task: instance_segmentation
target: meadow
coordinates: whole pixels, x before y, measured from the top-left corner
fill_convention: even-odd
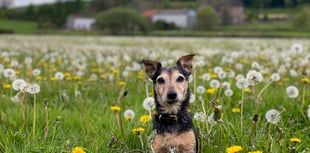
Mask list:
[[[152,135],[152,123],[150,115],[154,113],[152,96],[153,92],[152,83],[145,74],[144,67],[138,62],[144,59],[149,59],[161,61],[163,65],[174,65],[177,59],[181,56],[192,53],[196,54],[193,72],[190,80],[191,98],[190,113],[192,111],[199,142],[198,147],[200,153],[310,153],[310,45],[308,39],[265,39],[243,38],[202,38],[152,37],[47,36],[41,35],[32,36],[8,35],[0,35],[0,77],[1,85],[0,96],[0,152],[9,153],[105,153],[120,152],[125,153],[150,152],[149,142]]]

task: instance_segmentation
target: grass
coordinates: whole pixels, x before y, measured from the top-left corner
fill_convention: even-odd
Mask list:
[[[10,68],[17,72],[16,77],[24,80],[29,83],[37,83],[40,87],[40,91],[34,95],[26,92],[12,90],[13,79],[1,75],[0,126],[0,152],[10,153],[17,152],[23,153],[34,152],[57,152],[70,153],[75,147],[80,147],[86,152],[96,153],[117,152],[146,152],[150,151],[148,138],[152,133],[152,121],[141,122],[139,118],[150,113],[141,106],[147,95],[152,95],[152,84],[147,78],[139,62],[143,58],[158,60],[166,64],[173,65],[177,58],[187,53],[196,53],[193,80],[190,84],[190,88],[196,99],[190,106],[190,110],[193,114],[202,113],[202,119],[194,119],[194,123],[199,135],[199,152],[226,152],[227,148],[234,146],[242,146],[242,153],[252,151],[275,152],[309,152],[310,135],[309,122],[307,114],[310,84],[302,80],[310,79],[308,72],[310,68],[308,64],[302,66],[303,60],[308,60],[310,47],[307,39],[247,39],[215,38],[141,37],[57,36],[34,36],[2,35],[0,48],[3,52],[0,57],[0,63],[4,69]],[[246,76],[250,69],[262,72],[264,80],[243,90],[239,89],[236,85],[236,78],[238,74]],[[208,74],[221,83],[229,83],[233,92],[231,97],[225,96],[224,92],[227,88],[221,87],[211,91],[210,80],[203,79],[203,74]],[[274,125],[265,120],[265,114],[269,109],[274,109],[280,112],[280,121]],[[289,98],[286,92],[286,88],[291,85],[297,86],[299,93],[298,98]],[[227,74],[231,71],[235,72],[235,77],[227,77],[222,78],[214,71],[220,67]],[[303,45],[304,53],[291,53],[291,46],[296,43]],[[270,83],[270,78],[273,73],[280,72],[281,66],[284,72],[279,74],[281,79]],[[123,114],[126,109],[132,109],[136,115],[129,120]],[[56,80],[55,72],[62,72],[65,77],[61,80]],[[36,125],[33,124],[34,104],[36,100]],[[198,86],[204,87],[207,91],[201,94],[196,90]],[[143,128],[144,132],[137,134],[132,131],[137,128]],[[18,102],[12,102],[12,97],[19,93]],[[231,109],[241,109],[240,100],[244,105],[242,113]],[[41,74],[33,76],[34,69],[40,69]],[[243,64],[243,69],[237,69],[236,64]],[[290,138],[298,138],[299,142],[292,142]],[[111,110],[112,106],[118,106],[121,110],[115,109]],[[254,115],[259,119],[254,124],[253,120]],[[23,111],[27,117],[23,119]],[[296,76],[290,71],[297,72]],[[213,113],[215,117],[208,117]]]
[[[37,27],[37,23],[36,22],[26,21],[14,20],[4,19],[0,19],[1,24],[0,25],[0,29],[11,30],[13,30],[14,33],[23,34],[31,34],[35,33],[38,29]]]

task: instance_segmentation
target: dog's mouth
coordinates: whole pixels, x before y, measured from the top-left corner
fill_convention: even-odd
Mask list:
[[[176,99],[169,99],[168,98],[167,103],[171,105],[177,103],[179,101]]]

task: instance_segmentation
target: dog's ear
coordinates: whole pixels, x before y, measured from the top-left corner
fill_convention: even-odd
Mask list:
[[[183,69],[189,73],[191,73],[191,72],[193,65],[193,60],[195,55],[193,54],[189,54],[191,55],[186,55],[179,58],[176,64]]]
[[[156,73],[161,67],[161,63],[157,62],[158,61],[146,60],[142,60],[141,63],[144,64],[145,68],[145,71],[149,78],[153,79],[153,78]]]

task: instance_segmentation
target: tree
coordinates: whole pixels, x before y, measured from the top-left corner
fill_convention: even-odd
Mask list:
[[[310,30],[310,7],[302,7],[304,8],[298,10],[300,11],[298,12],[293,16],[293,20],[292,20],[294,27],[299,29]]]
[[[121,7],[117,7],[119,8],[113,8],[106,11],[104,11],[100,13],[96,16],[96,21],[94,25],[97,29],[104,31],[105,31],[116,34],[121,33],[125,33],[137,31],[144,32],[148,31],[147,30],[147,22],[145,18],[138,12],[135,10],[131,8]]]
[[[0,0],[0,8],[5,9],[9,8],[12,4],[13,2],[13,0]]]
[[[195,27],[199,30],[206,30],[214,28],[218,23],[218,19],[217,14],[213,7],[209,6],[205,6],[200,8],[199,8],[197,12],[197,27]]]
[[[92,0],[90,6],[91,10],[95,12],[105,11],[106,10],[113,7],[117,7],[126,6],[131,3],[132,3],[132,0]]]

